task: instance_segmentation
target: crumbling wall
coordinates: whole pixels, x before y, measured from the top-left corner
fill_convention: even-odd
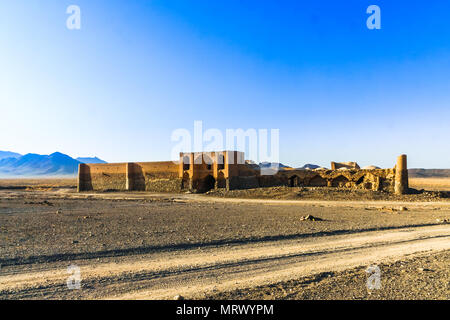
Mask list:
[[[144,191],[167,192],[176,192],[181,190],[182,180],[178,178],[178,164],[171,161],[165,162],[152,162],[130,163],[91,164],[80,164],[79,168],[78,187],[78,191]]]
[[[163,161],[159,162],[141,162],[135,163],[142,168],[143,174],[151,179],[158,179],[163,178],[170,179],[178,177],[179,168],[178,164],[171,161]]]
[[[126,190],[126,166],[123,164],[80,164],[79,169],[79,180],[78,185],[79,191],[85,191],[96,190],[101,191],[116,190],[114,191]]]
[[[277,173],[277,176],[285,177],[287,179],[281,179],[284,183],[284,185],[293,186],[309,186],[318,187],[322,186],[346,188],[367,189],[369,190],[393,192],[395,184],[395,169],[376,169],[342,170],[305,170],[297,170],[281,171]]]
[[[259,177],[253,176],[240,176],[239,175],[237,185],[238,183],[238,188],[243,189],[250,189],[259,187],[260,185],[258,178]]]
[[[158,192],[178,192],[182,190],[182,179],[179,178],[179,165],[171,161],[165,161],[163,162],[140,162],[136,164],[140,166],[142,170],[142,177],[144,181],[144,186],[143,190],[147,191]]]
[[[371,169],[349,170],[307,170],[303,169],[287,170],[282,170],[274,175],[260,175],[258,171],[252,169],[239,171],[239,176],[235,176],[222,180],[213,178],[209,175],[205,178],[194,180],[191,187],[199,191],[206,191],[214,187],[224,187],[228,189],[244,189],[262,187],[284,186],[299,187],[329,187],[350,188],[392,192],[394,191],[399,174],[396,175],[396,169]],[[79,181],[79,191],[87,191],[91,190],[106,191],[112,190],[119,191],[126,191],[179,192],[190,187],[183,179],[179,178],[178,165],[171,162],[147,162],[143,163],[95,164],[80,164]],[[406,179],[402,176],[403,182]]]
[[[356,170],[360,169],[359,165],[355,162],[331,162],[331,169],[333,170],[337,170],[342,168],[349,169],[356,169]]]
[[[245,164],[225,165],[225,169],[218,169],[217,164],[211,165],[207,164],[193,165],[187,171],[182,164],[170,161],[109,164],[80,164],[78,190],[82,191],[97,190],[101,191],[112,190],[167,192],[179,192],[185,190],[196,190],[202,193],[213,188],[239,189],[280,186],[303,187],[328,187],[362,189],[400,193],[408,193],[408,177],[406,159],[406,155],[400,155],[396,167],[391,169],[357,169],[357,163],[332,163],[335,170],[321,169],[297,169],[281,170],[271,175],[265,175],[250,165]],[[194,154],[189,154],[192,159]]]
[[[180,192],[183,190],[182,183],[182,179],[178,178],[173,178],[175,179],[147,179],[145,183],[145,191],[154,192],[169,192],[167,193],[176,192]]]

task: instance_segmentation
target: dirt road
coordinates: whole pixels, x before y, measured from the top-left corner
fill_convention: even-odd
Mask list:
[[[339,271],[358,266],[367,266],[450,249],[450,225],[438,225],[379,231],[373,231],[323,237],[289,240],[267,241],[191,249],[177,250],[122,257],[70,261],[80,268],[81,289],[68,290],[66,282],[69,277],[67,270],[68,262],[55,262],[17,266],[6,266],[0,270],[0,296],[7,298],[48,298],[147,299],[170,299],[177,295],[181,295],[187,298],[204,298],[217,293],[233,290],[237,288],[249,288],[287,280],[326,271]]]

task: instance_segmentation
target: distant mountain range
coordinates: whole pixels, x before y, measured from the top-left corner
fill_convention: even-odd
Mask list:
[[[426,178],[430,177],[441,178],[445,178],[450,177],[450,169],[426,169],[416,168],[414,169],[408,169],[409,177],[420,178]]]
[[[96,157],[79,157],[75,159],[67,155],[58,152],[48,155],[31,154],[22,155],[18,153],[7,151],[0,151],[0,178],[52,176],[76,176],[79,163],[108,163]],[[450,169],[412,169],[408,169],[410,177],[450,177]],[[278,166],[279,169],[289,169],[290,167],[280,163],[273,163],[265,162],[257,164],[248,162],[255,167],[264,170],[272,170]],[[299,169],[315,169],[321,167],[313,164],[307,164]]]
[[[21,154],[7,151],[0,151],[0,161],[1,159],[10,158],[17,158],[22,156]]]
[[[31,154],[21,155],[17,153],[0,151],[0,177],[20,177],[55,176],[76,176],[78,169],[78,165],[81,163],[106,163],[106,162],[96,157],[92,158],[86,158],[88,157],[74,159],[67,155],[58,152],[48,155]]]
[[[321,168],[321,166],[313,164],[305,164],[305,165],[299,168],[300,169],[314,169]]]
[[[259,167],[262,168],[289,168],[289,166],[287,166],[281,163],[269,162],[261,162],[260,164],[259,162]]]
[[[75,159],[82,163],[107,163],[107,162],[96,157],[79,157]]]

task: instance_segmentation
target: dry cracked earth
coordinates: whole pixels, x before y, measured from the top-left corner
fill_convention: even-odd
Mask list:
[[[178,294],[188,299],[449,299],[450,261],[450,199],[437,197],[392,199],[369,196],[342,200],[308,196],[301,200],[286,196],[273,199],[247,199],[215,195],[128,193],[76,193],[73,188],[55,188],[0,189],[0,299],[171,299]],[[365,271],[371,264],[380,268],[380,288],[368,289],[367,282],[371,274]],[[68,283],[75,283],[73,270],[79,270],[80,289],[68,289]],[[308,215],[322,219],[314,221],[302,218]],[[77,268],[68,270],[68,265]]]

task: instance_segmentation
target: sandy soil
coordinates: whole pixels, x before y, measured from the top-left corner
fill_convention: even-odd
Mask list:
[[[83,287],[79,290],[69,290],[65,285],[68,278],[67,265],[59,263],[50,263],[18,268],[7,267],[3,269],[0,278],[0,292],[3,298],[81,298],[126,299],[169,299],[178,294],[190,299],[202,298],[236,297],[226,293],[235,290],[249,290],[263,292],[260,288],[295,278],[345,270],[355,266],[379,264],[395,261],[409,255],[417,255],[450,249],[450,226],[437,226],[412,228],[379,232],[374,231],[356,234],[324,237],[318,239],[267,241],[259,243],[157,252],[149,254],[96,261],[79,260],[70,262],[79,267]],[[438,290],[439,298],[448,298],[448,291],[444,285],[444,290]],[[449,280],[446,273],[443,283]],[[364,283],[364,279],[356,278]],[[362,286],[356,281],[355,285]]]
[[[417,189],[434,190],[446,191],[450,191],[450,178],[439,178],[435,177],[437,178],[409,178],[409,181],[410,187]]]
[[[306,300],[345,300],[364,299],[371,300],[375,299],[398,300],[404,299],[409,300],[419,299],[424,300],[436,299],[445,300],[450,300],[450,251],[422,255],[404,259],[391,263],[386,262],[377,265],[380,269],[380,287],[371,289],[367,288],[367,282],[370,276],[366,271],[368,266],[359,267],[338,272],[328,271],[304,277],[299,277],[298,279],[245,289],[238,289],[226,292],[222,292],[208,296],[208,299],[243,299]]]
[[[443,198],[436,201],[352,201],[240,199],[188,194],[110,193],[89,193],[77,194],[71,188],[48,191],[0,190],[0,298],[7,299],[65,298],[76,299],[103,298],[170,298],[177,294],[192,298],[231,297],[234,291],[261,287],[261,293],[268,286],[328,272],[338,275],[346,270],[371,264],[394,263],[408,258],[449,249],[450,225],[441,222],[450,218],[450,202]],[[67,290],[67,268],[72,263],[81,268],[82,290]],[[307,214],[322,218],[324,221],[302,221]],[[435,298],[445,297],[446,292],[441,288]],[[437,273],[438,278],[448,282],[449,278]],[[349,279],[336,276],[336,280],[344,283]],[[399,287],[399,292],[406,291],[408,287]],[[255,292],[248,297],[258,297]],[[274,292],[273,297],[281,297]]]
[[[343,188],[311,187],[288,187],[283,186],[279,187],[273,187],[226,191],[225,189],[211,190],[205,194],[215,197],[250,199],[276,199],[299,200],[318,200],[341,201],[408,201],[406,202],[418,201],[422,202],[427,201],[441,201],[450,200],[450,192],[445,191],[411,190],[411,194],[401,195],[396,195],[391,193],[380,191],[373,191]]]
[[[26,190],[30,191],[33,190],[46,191],[57,190],[61,188],[65,188],[76,189],[77,185],[77,178],[37,178],[35,179],[0,179],[0,190]]]

